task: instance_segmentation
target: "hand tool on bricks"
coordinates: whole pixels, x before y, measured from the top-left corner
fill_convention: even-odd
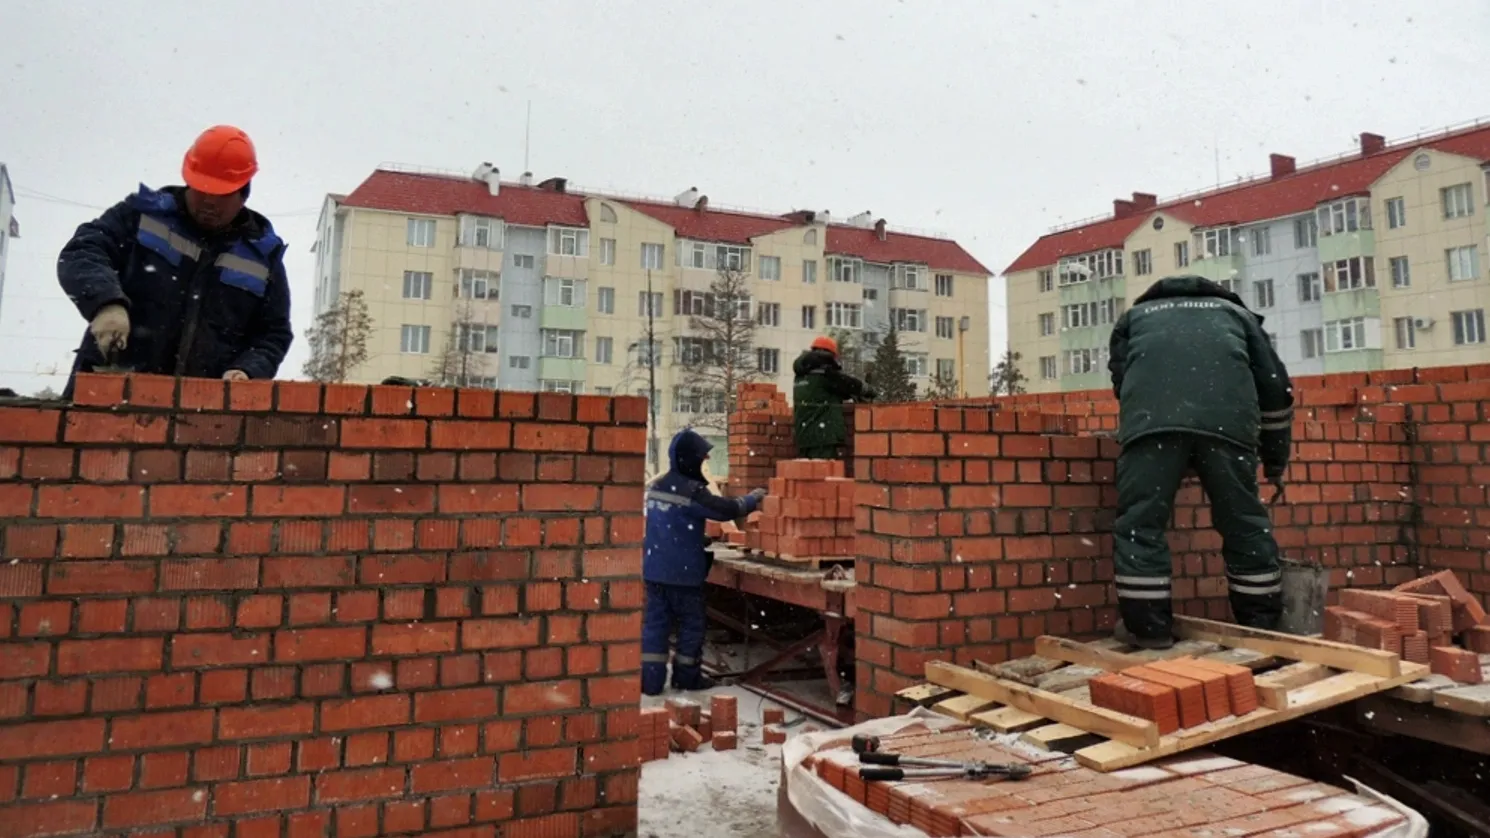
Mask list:
[[[1022,780],[1031,775],[1032,769],[1029,765],[1016,763],[1002,764],[977,761],[972,762],[908,756],[893,753],[871,752],[859,752],[860,762],[866,765],[887,767],[861,767],[859,773],[862,780],[891,780],[944,777],[963,777],[969,779],[982,779],[1001,776],[1013,780]]]
[[[854,752],[859,754],[876,752],[879,751],[881,745],[879,737],[861,734],[852,736],[851,745]]]

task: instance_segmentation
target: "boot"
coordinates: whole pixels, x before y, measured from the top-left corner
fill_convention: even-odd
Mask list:
[[[1123,622],[1119,621],[1114,631],[1114,638],[1119,642],[1146,650],[1166,650],[1171,648],[1176,644],[1173,636],[1165,636],[1149,638],[1140,637],[1132,633]]]

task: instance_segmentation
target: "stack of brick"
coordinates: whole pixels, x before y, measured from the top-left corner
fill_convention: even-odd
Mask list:
[[[716,751],[734,750],[737,746],[738,718],[737,697],[728,695],[712,695],[711,699],[712,743]]]
[[[665,706],[642,711],[642,761],[667,758],[670,749],[674,748],[681,752],[690,753],[696,751],[705,744],[712,744],[717,751],[734,750],[737,744],[737,699],[733,696],[711,695],[710,711],[704,712],[700,704],[688,698],[674,698],[667,701]],[[648,752],[648,742],[653,743],[654,751]]]
[[[643,708],[640,713],[639,740],[640,761],[644,763],[657,760],[667,759],[670,753],[671,732],[670,727],[671,713],[668,707]]]
[[[1483,677],[1479,656],[1490,653],[1490,624],[1477,598],[1465,590],[1451,571],[1444,571],[1402,584],[1392,591],[1343,590],[1339,605],[1326,608],[1324,632],[1326,639],[1394,652],[1412,663],[1429,664],[1433,672],[1463,683],[1482,683]]]
[[[857,528],[855,517],[856,484],[854,480],[844,476],[844,464],[836,460],[816,460],[794,459],[777,463],[776,475],[769,481],[768,494],[761,506],[758,529],[746,529],[745,542],[748,547],[784,557],[854,557]]]
[[[1091,701],[1097,706],[1153,721],[1162,735],[1232,716],[1245,716],[1259,708],[1253,673],[1244,667],[1188,657],[1153,662],[1097,677],[1090,682]]]
[[[774,474],[777,461],[795,457],[792,411],[784,395],[771,383],[743,383],[738,386],[735,412],[730,415],[728,424],[729,486],[737,495],[762,486]]]

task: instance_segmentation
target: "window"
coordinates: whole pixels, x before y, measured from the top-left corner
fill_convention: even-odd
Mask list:
[[[891,287],[896,289],[911,290],[926,290],[925,279],[925,270],[921,265],[902,264],[892,267]]]
[[[939,316],[935,320],[935,331],[936,337],[949,339],[955,337],[955,321],[953,317]]]
[[[598,364],[611,364],[613,361],[613,338],[609,337],[597,337],[595,341],[594,362]]]
[[[1134,271],[1136,275],[1148,275],[1152,273],[1152,254],[1150,249],[1136,251],[1133,255],[1133,259]]]
[[[568,358],[582,358],[582,351],[584,334],[582,331],[542,329],[543,357]]]
[[[866,301],[878,301],[878,289],[867,288],[862,291],[862,298]]]
[[[544,283],[545,296],[544,305],[577,308],[585,308],[585,284],[583,280],[547,278]]]
[[[664,263],[664,245],[659,243],[642,243],[641,248],[641,269],[646,270],[661,270]]]
[[[631,349],[635,356],[637,364],[644,367],[650,367],[663,361],[661,342],[655,341],[648,342],[639,341],[632,345]],[[638,394],[644,395],[644,391]]]
[[[1481,344],[1486,342],[1486,332],[1484,310],[1480,309],[1451,312],[1454,342],[1456,345]]]
[[[530,369],[531,360],[529,356],[509,356],[509,367],[515,369]]]
[[[563,256],[588,257],[588,247],[589,231],[584,229],[564,227],[551,227],[549,231],[549,253]]]
[[[771,256],[762,256],[759,261],[759,278],[764,281],[779,281],[781,277],[781,261],[779,257]]]
[[[1174,257],[1176,268],[1188,267],[1190,263],[1189,242],[1182,241],[1174,244]]]
[[[1271,254],[1271,243],[1270,228],[1264,227],[1255,227],[1251,229],[1252,252],[1254,256],[1265,256]]]
[[[1040,374],[1042,379],[1047,380],[1053,380],[1058,377],[1057,364],[1057,360],[1056,356],[1043,356],[1039,358]]]
[[[1405,203],[1402,197],[1388,199],[1385,203],[1388,229],[1396,229],[1405,227],[1406,223],[1405,208]]]
[[[663,295],[660,291],[650,293],[643,291],[638,293],[638,317],[659,317],[664,316],[663,307]]]
[[[954,359],[948,359],[940,358],[936,360],[936,378],[941,381],[946,382],[950,382],[955,380],[955,363]]]
[[[503,245],[503,226],[500,220],[482,216],[464,215],[460,220],[459,246],[500,250]]]
[[[1318,273],[1311,272],[1298,275],[1299,301],[1304,302],[1316,302],[1322,300],[1322,284]]]
[[[1441,198],[1445,220],[1466,217],[1473,215],[1473,194],[1471,182],[1441,189]]]
[[[412,299],[427,300],[431,299],[433,275],[431,272],[405,271],[403,275],[403,291],[402,295],[404,299]]]
[[[499,298],[499,275],[491,272],[466,269],[461,269],[459,283],[456,292],[456,296],[468,299],[488,299],[495,300]]]
[[[1470,246],[1447,249],[1446,253],[1449,281],[1455,281],[1471,280],[1478,277],[1477,246]]]
[[[1240,234],[1236,228],[1216,228],[1194,232],[1194,243],[1200,259],[1227,257],[1237,250],[1239,244]]]
[[[608,204],[602,203],[600,206],[600,221],[607,223],[616,223],[618,219],[614,208]]]
[[[1218,284],[1227,291],[1236,294],[1239,292],[1241,280],[1235,277],[1220,280]]]
[[[756,348],[758,370],[765,374],[778,374],[780,370],[780,350],[772,348]]]
[[[1314,214],[1296,218],[1294,222],[1294,243],[1295,249],[1305,249],[1317,247],[1318,231],[1318,223]]]
[[[1374,272],[1374,259],[1370,257],[1354,257],[1324,264],[1323,289],[1326,293],[1376,287]]]
[[[919,309],[897,308],[893,310],[893,322],[897,330],[903,332],[926,332],[926,311]]]
[[[954,297],[954,278],[952,274],[937,274],[935,277],[935,295],[941,297]]]
[[[728,270],[747,272],[750,270],[750,262],[751,250],[747,247],[720,245],[715,248],[715,259],[717,268]]]
[[[839,257],[828,258],[828,264],[832,281],[847,283],[861,283],[862,261],[858,259]]]
[[[781,307],[779,303],[770,303],[762,302],[757,304],[756,319],[757,325],[769,327],[780,327],[780,323]]]
[[[1253,281],[1253,296],[1255,308],[1271,308],[1275,305],[1274,288],[1274,283],[1272,279]]]
[[[465,353],[472,353],[481,352],[495,354],[499,351],[498,327],[483,324],[457,323],[452,326],[456,339],[456,350]]]
[[[808,305],[801,308],[801,327],[804,329],[816,329],[816,311],[815,306]]]
[[[1326,352],[1331,353],[1349,351],[1367,348],[1366,343],[1366,326],[1364,317],[1355,317],[1342,320],[1327,322],[1324,327]]]
[[[426,354],[430,353],[431,327],[426,325],[414,325],[404,324],[401,329],[401,341],[400,352],[406,354]]]
[[[906,353],[904,356],[905,367],[908,374],[912,377],[927,377],[929,373],[929,356],[925,353]]]
[[[435,242],[436,223],[434,219],[407,218],[407,245],[411,247],[433,247]]]
[[[1415,336],[1414,317],[1398,317],[1393,320],[1396,348],[1400,350],[1409,350],[1415,348]]]
[[[535,264],[534,256],[530,254],[514,254],[513,259],[514,267],[532,269]]]
[[[1302,330],[1300,334],[1303,358],[1308,359],[1319,357],[1324,354],[1324,342],[1323,329],[1319,328]]]
[[[684,387],[677,387],[674,391],[674,413],[707,413],[720,414],[726,412],[727,408],[726,394],[722,392],[707,393]]]
[[[1053,271],[1050,269],[1041,269],[1038,273],[1038,283],[1039,291],[1043,293],[1054,290],[1054,284]]]
[[[862,328],[862,306],[858,304],[831,302],[826,305],[825,325],[829,327],[856,329]]]
[[[1411,284],[1408,258],[1404,256],[1398,256],[1389,258],[1389,266],[1393,288],[1408,288]]]
[[[532,317],[532,307],[529,305],[513,304],[510,310],[511,316],[522,319],[527,319]]]
[[[1095,279],[1104,279],[1123,275],[1123,251],[1119,249],[1111,249],[1079,256],[1062,258],[1057,266],[1058,282],[1062,286],[1086,282]]]
[[[1042,337],[1055,334],[1055,317],[1054,313],[1043,313],[1038,316],[1039,329],[1039,333]]]
[[[802,269],[802,280],[804,284],[815,284],[817,281],[817,274],[818,264],[816,260],[803,260]]]
[[[595,388],[595,395],[608,396],[612,395],[613,391],[612,387],[599,386]]]
[[[454,378],[454,383],[456,387],[483,389],[497,389],[497,376],[483,376],[475,375],[457,374]]]
[[[605,314],[613,314],[615,305],[615,289],[612,287],[602,287],[597,289],[597,312]]]
[[[1321,206],[1316,211],[1317,222],[1321,235],[1327,236],[1371,229],[1369,200],[1363,197],[1346,199]]]
[[[544,379],[540,381],[540,389],[544,392],[548,392],[572,394],[578,394],[583,392],[583,382],[562,380]]]
[[[1062,328],[1066,329],[1083,328],[1114,323],[1122,312],[1123,303],[1113,297],[1099,302],[1069,304],[1062,307]]]
[[[599,260],[601,265],[614,265],[616,258],[616,239],[602,238],[600,241]]]
[[[1064,352],[1066,359],[1066,367],[1070,374],[1077,375],[1095,372],[1105,368],[1107,349],[1077,349]]]

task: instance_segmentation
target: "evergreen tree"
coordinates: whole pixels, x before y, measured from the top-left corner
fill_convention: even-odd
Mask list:
[[[897,331],[892,327],[878,343],[867,374],[871,386],[877,393],[876,401],[885,403],[913,401],[916,397],[916,388],[909,374]]]
[[[1025,392],[1025,383],[1027,379],[1018,366],[1022,354],[1007,348],[1005,353],[990,375],[990,392],[994,395],[1013,395]]]

